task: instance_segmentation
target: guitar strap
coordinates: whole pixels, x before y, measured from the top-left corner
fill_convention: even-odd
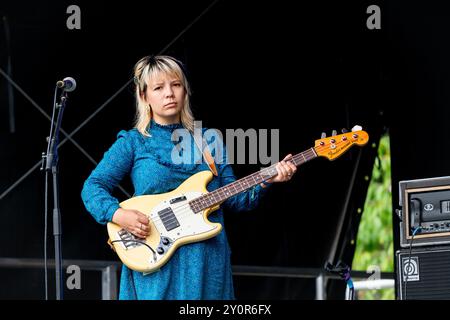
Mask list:
[[[210,170],[215,176],[218,176],[218,174],[214,160],[210,152],[209,147],[205,140],[202,137],[202,143],[200,143],[197,135],[196,134],[192,134],[193,137],[196,144],[198,148],[202,153],[204,161],[207,163]]]

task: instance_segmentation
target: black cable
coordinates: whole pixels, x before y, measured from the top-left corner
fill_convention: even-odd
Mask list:
[[[407,266],[410,267],[411,265],[412,246],[412,245],[416,232],[422,228],[419,225],[413,232],[412,237],[410,243],[409,254]],[[404,280],[404,300],[407,300],[407,285],[409,273],[407,269],[406,271],[406,276]],[[404,272],[402,263],[401,262],[402,271],[401,269],[401,275]]]
[[[154,260],[155,262],[157,259],[155,250],[144,241],[138,240],[114,240],[110,242],[112,243],[110,244],[117,242],[134,242],[139,243],[146,246],[147,247],[152,251]]]
[[[53,107],[51,122],[50,133],[48,139],[47,151],[47,155],[49,154],[50,148],[51,143],[50,143],[52,138],[54,125],[54,119],[56,111],[56,98],[57,94],[58,86],[55,86],[54,96]]]
[[[48,283],[47,262],[47,230],[48,222],[47,224],[48,210],[48,173],[46,170],[45,175],[45,201],[44,199],[45,205],[44,228],[44,263],[45,283],[45,300],[48,300]]]
[[[12,73],[11,50],[11,34],[8,19],[6,15],[2,17],[3,21],[3,25],[5,33],[5,38],[6,60],[6,72],[9,78],[13,79]],[[10,133],[15,133],[16,129],[15,121],[14,98],[14,93],[13,88],[11,83],[9,82],[7,85],[8,100],[9,118]]]

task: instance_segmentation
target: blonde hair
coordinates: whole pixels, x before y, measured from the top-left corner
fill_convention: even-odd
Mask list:
[[[184,128],[193,133],[194,129],[194,117],[190,105],[190,87],[182,67],[182,63],[172,57],[163,55],[157,56],[147,56],[139,60],[134,67],[134,77],[136,101],[136,115],[134,127],[144,136],[150,136],[148,130],[148,126],[152,118],[152,112],[150,106],[144,101],[149,79],[158,73],[162,72],[171,75],[173,75],[180,80],[185,90],[184,106],[181,110],[181,122]]]

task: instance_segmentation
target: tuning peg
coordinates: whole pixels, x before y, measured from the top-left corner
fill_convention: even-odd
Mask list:
[[[344,128],[340,131],[343,133],[347,133],[349,131],[345,128]]]
[[[358,125],[356,125],[352,128],[352,132],[359,131],[363,130],[362,129],[362,127]]]
[[[332,136],[333,136],[337,135],[337,131],[336,130],[332,130]]]
[[[326,133],[324,132],[323,131],[321,135],[321,139],[327,138],[326,137]]]

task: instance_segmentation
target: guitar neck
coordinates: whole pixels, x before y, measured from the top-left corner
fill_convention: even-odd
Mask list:
[[[217,205],[231,197],[255,186],[277,175],[276,164],[273,165],[252,174],[206,194],[192,200],[189,203],[194,212],[198,212]],[[313,148],[310,149],[292,156],[292,158],[285,162],[291,162],[297,167],[317,157],[317,155]]]

